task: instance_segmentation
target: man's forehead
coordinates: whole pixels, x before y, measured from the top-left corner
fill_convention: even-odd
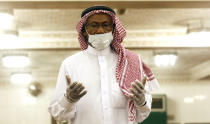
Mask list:
[[[98,13],[94,14],[89,17],[88,16],[87,22],[91,22],[96,21],[102,22],[107,21],[108,22],[112,22],[112,17],[109,15],[105,13]]]

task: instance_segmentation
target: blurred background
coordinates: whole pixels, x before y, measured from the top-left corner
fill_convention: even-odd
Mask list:
[[[210,124],[210,113],[209,109],[210,99],[210,27],[210,0],[205,0],[201,1],[197,0],[190,1],[186,0],[166,0],[162,1],[154,0],[139,0],[133,1],[125,0],[121,1],[117,0],[102,1],[90,0],[72,1],[74,0],[37,0],[11,0],[13,1],[0,0],[0,97],[0,124],[55,124],[47,110],[55,88],[59,66],[64,59],[80,50],[75,27],[80,18],[81,12],[86,8],[93,5],[106,5],[112,7],[116,12],[118,17],[127,31],[127,36],[123,43],[125,47],[141,55],[143,59],[154,72],[160,84],[161,88],[157,91],[153,93],[153,107],[151,115],[144,123],[149,124]]]

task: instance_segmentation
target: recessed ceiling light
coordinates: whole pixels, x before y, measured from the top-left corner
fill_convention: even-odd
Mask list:
[[[154,58],[156,66],[174,66],[176,62],[177,58],[177,55],[175,54],[159,54],[155,55],[155,58]]]
[[[18,38],[19,33],[18,30],[0,30],[0,42],[1,40],[0,44],[0,48],[2,49],[7,48],[16,48],[20,46],[21,45],[19,41],[19,36]]]
[[[31,82],[32,78],[31,74],[29,73],[15,73],[11,75],[11,79],[12,83],[17,84],[29,84]]]
[[[13,22],[13,15],[8,13],[2,12],[0,12],[0,18],[1,22],[0,25],[0,29],[8,29],[12,28]]]
[[[190,97],[185,97],[184,99],[184,103],[189,103],[187,104],[192,103],[194,102],[194,98]]]
[[[30,62],[28,57],[23,55],[7,55],[9,56],[4,56],[2,59],[3,64],[5,67],[12,68],[17,68],[24,67],[28,66]]]
[[[202,100],[206,99],[206,96],[204,95],[196,95],[194,98],[197,100]]]

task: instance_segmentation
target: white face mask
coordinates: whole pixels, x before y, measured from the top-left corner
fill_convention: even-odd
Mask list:
[[[110,44],[112,42],[113,38],[112,32],[108,32],[110,33],[98,34],[92,35],[88,34],[89,38],[88,36],[88,40],[92,45],[93,47],[99,50],[101,50],[107,48]]]

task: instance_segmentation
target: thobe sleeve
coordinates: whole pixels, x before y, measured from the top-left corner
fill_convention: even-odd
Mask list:
[[[64,95],[66,91],[67,85],[66,75],[69,74],[69,73],[66,68],[65,61],[64,61],[61,66],[59,72],[56,87],[55,93],[52,101],[48,109],[48,110],[52,116],[53,116],[55,120],[60,121],[72,121],[70,120],[74,119],[76,112],[76,107],[75,103],[72,103],[68,102],[68,101]]]
[[[143,73],[144,77],[147,77],[147,87],[146,85],[148,92],[150,92],[154,91],[158,89],[160,88],[158,87],[160,87],[158,82],[150,68],[142,61],[144,60],[141,60],[142,64],[139,66],[142,66],[142,72],[143,70],[142,75]]]

